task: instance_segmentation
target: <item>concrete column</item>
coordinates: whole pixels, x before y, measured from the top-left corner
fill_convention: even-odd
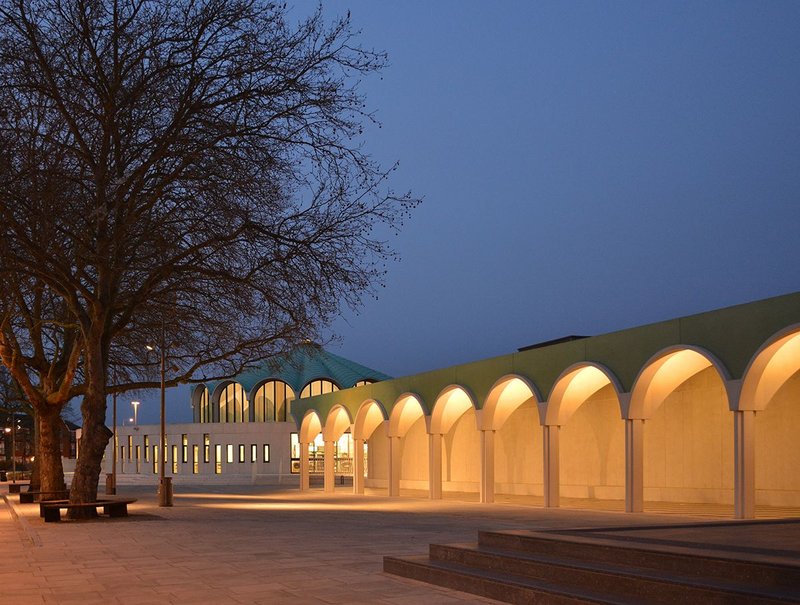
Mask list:
[[[735,519],[747,519],[755,517],[755,411],[745,410],[743,411],[734,411],[734,452],[735,462],[734,466],[735,474]]]
[[[300,490],[302,491],[309,490],[310,485],[309,464],[309,444],[301,442],[300,445]]]
[[[495,430],[483,430],[480,432],[481,438],[481,468],[480,501],[483,503],[490,503],[494,502],[495,488]]]
[[[334,462],[335,441],[326,441],[324,444],[324,487],[323,492],[332,493],[335,487]]]
[[[643,441],[644,419],[625,419],[625,512],[643,512]]]
[[[354,439],[353,480],[353,494],[364,494],[364,443],[365,443],[363,439]]]
[[[400,437],[392,436],[389,439],[389,477],[388,496],[393,497],[399,497],[400,493],[401,448]]]
[[[429,497],[432,499],[442,499],[442,445],[443,435],[439,434],[429,434]]]
[[[545,507],[558,507],[560,502],[559,489],[560,484],[559,471],[559,431],[560,427],[556,425],[544,425],[543,430],[544,462],[544,503]]]

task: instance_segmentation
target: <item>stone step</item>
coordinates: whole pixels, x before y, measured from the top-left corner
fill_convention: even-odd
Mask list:
[[[518,531],[479,532],[479,544],[431,544],[428,556],[384,558],[384,571],[402,576],[512,603],[648,603],[668,605],[679,603],[770,605],[800,602],[800,564],[780,551],[741,548],[737,551],[696,545],[692,547],[607,535],[589,530],[569,530],[550,532]]]
[[[522,577],[535,582],[552,582],[555,578],[561,586],[573,591],[577,589],[603,595],[616,600],[669,605],[682,600],[700,603],[749,603],[761,605],[790,602],[787,590],[743,583],[733,576],[725,581],[697,577],[693,574],[677,574],[660,570],[621,566],[614,559],[589,563],[567,558],[559,558],[548,555],[534,555],[512,551],[500,551],[474,545],[441,545],[431,544],[429,556],[430,561],[454,564],[467,568]]]
[[[576,605],[583,604],[624,605],[641,604],[642,600],[618,599],[584,590],[567,588],[552,582],[538,581],[489,570],[478,569],[441,561],[432,561],[428,556],[420,555],[399,558],[384,556],[384,572],[509,603],[521,605]]]
[[[479,532],[479,546],[485,550],[522,553],[531,556],[541,556],[590,564],[612,563],[619,567],[654,571],[690,578],[704,579],[712,584],[716,581],[727,583],[734,580],[740,584],[762,587],[771,587],[777,592],[796,594],[800,591],[800,567],[772,562],[760,561],[755,557],[738,557],[729,552],[715,552],[711,549],[698,550],[664,545],[639,543],[626,540],[604,538],[599,536],[553,534],[521,530],[497,532]]]

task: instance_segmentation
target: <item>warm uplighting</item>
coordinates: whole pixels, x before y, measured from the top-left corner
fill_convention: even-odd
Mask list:
[[[131,405],[133,406],[134,413],[134,417],[133,422],[135,426],[138,425],[138,407],[141,403],[138,401],[131,401]]]

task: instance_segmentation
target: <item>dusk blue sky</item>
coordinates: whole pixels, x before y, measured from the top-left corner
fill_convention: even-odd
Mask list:
[[[593,335],[800,290],[800,2],[372,2],[326,2],[324,10],[330,16],[350,11],[363,45],[388,51],[391,64],[380,77],[364,81],[362,89],[383,127],[367,129],[366,148],[385,165],[401,162],[392,184],[398,190],[410,189],[425,200],[392,243],[403,259],[391,266],[377,301],[367,298],[358,314],[347,312],[331,329],[339,338],[328,349],[396,377],[511,352],[522,346],[570,334]],[[169,420],[189,420],[188,386],[170,395]],[[140,422],[157,422],[157,392],[141,394]]]

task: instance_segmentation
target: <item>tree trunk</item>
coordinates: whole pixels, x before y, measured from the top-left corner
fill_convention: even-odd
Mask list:
[[[70,490],[70,503],[96,502],[98,486],[103,456],[109,440],[113,434],[105,425],[106,406],[105,379],[105,365],[100,344],[87,337],[84,351],[86,392],[81,405],[83,422],[79,454]],[[92,508],[71,509],[68,514],[69,519],[96,517],[96,510]]]
[[[60,416],[61,406],[47,406],[46,409],[37,413],[38,445],[35,461],[38,467],[39,483],[40,490],[46,492],[65,491],[65,485],[61,451],[61,432],[62,422]]]
[[[39,491],[41,488],[40,473],[40,426],[39,428],[40,416],[35,407],[32,412],[33,459],[31,467],[31,473],[29,491]]]

